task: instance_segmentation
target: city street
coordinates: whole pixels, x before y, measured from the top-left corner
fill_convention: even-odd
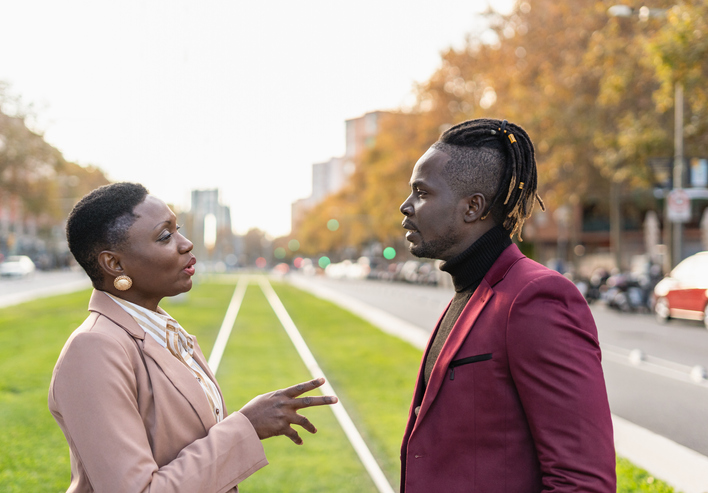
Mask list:
[[[37,271],[30,276],[20,279],[4,277],[0,278],[0,308],[40,297],[63,293],[90,287],[90,282],[84,271],[74,270],[62,270],[60,271]]]
[[[611,409],[614,414],[690,448],[704,455],[708,455],[708,428],[704,426],[708,405],[708,384],[691,382],[686,370],[696,365],[708,367],[708,332],[701,323],[675,320],[665,325],[658,324],[650,314],[625,314],[614,311],[599,303],[592,306],[604,355],[603,361]],[[311,276],[307,281],[340,293],[387,312],[425,330],[431,331],[452,296],[452,289],[397,283],[362,280],[342,280]],[[629,352],[636,349],[641,350],[654,365],[630,363]]]
[[[603,349],[603,363],[612,413],[688,447],[704,455],[708,455],[708,428],[704,426],[705,416],[708,411],[708,383],[693,383],[682,371],[696,365],[708,368],[708,332],[701,323],[675,320],[665,325],[658,324],[650,314],[624,314],[608,309],[601,304],[594,304],[592,308]],[[360,280],[340,280],[317,276],[306,278],[307,282],[322,286],[384,311],[424,330],[431,331],[452,296],[451,289],[400,283]],[[0,279],[0,307],[38,297],[91,287],[84,273],[75,271],[39,272],[27,279]],[[638,349],[648,356],[649,362],[658,357],[657,371],[644,364],[632,364],[628,356],[633,349]]]

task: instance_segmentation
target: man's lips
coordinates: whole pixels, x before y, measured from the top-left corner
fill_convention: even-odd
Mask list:
[[[408,231],[406,234],[406,239],[409,241],[413,241],[412,236],[416,234],[419,234],[419,232],[414,224],[410,222],[404,220],[402,224],[403,228],[407,229]]]
[[[405,219],[402,223],[402,226],[403,228],[413,232],[418,232],[417,228],[413,223],[406,220]]]

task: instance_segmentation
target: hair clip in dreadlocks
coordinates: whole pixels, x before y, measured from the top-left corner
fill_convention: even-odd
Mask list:
[[[519,189],[523,189],[524,187],[524,182],[520,182],[518,189],[519,187]]]
[[[516,140],[513,133],[512,135],[511,132],[508,136],[511,143],[516,143]]]

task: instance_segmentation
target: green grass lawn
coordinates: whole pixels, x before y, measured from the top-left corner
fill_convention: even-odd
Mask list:
[[[90,290],[73,294],[53,297],[0,310],[0,492],[65,492],[69,482],[68,446],[47,408],[47,392],[53,366],[68,335],[85,319]],[[301,292],[288,285],[274,284],[276,291],[394,487],[398,485],[400,442],[421,354],[417,350],[330,303]],[[244,493],[269,492],[376,492],[374,487],[329,408],[315,408],[303,411],[319,429],[315,436],[303,431],[304,446],[297,446],[283,436],[263,441],[270,464],[240,485]],[[230,411],[235,411],[256,395],[307,380],[310,376],[256,283],[252,283],[247,292],[217,375]],[[196,337],[208,358],[234,288],[234,283],[200,281],[186,297],[166,301],[161,305]],[[674,490],[621,458],[618,462],[619,492],[670,492]]]

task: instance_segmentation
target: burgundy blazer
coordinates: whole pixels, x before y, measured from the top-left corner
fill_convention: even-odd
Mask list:
[[[422,385],[424,362],[421,366],[402,446],[401,492],[484,492],[616,492],[615,461],[612,424],[601,363],[601,356],[595,324],[587,304],[573,284],[563,276],[525,257],[515,245],[510,245],[500,256],[486,275],[456,322],[435,364],[426,391]]]

